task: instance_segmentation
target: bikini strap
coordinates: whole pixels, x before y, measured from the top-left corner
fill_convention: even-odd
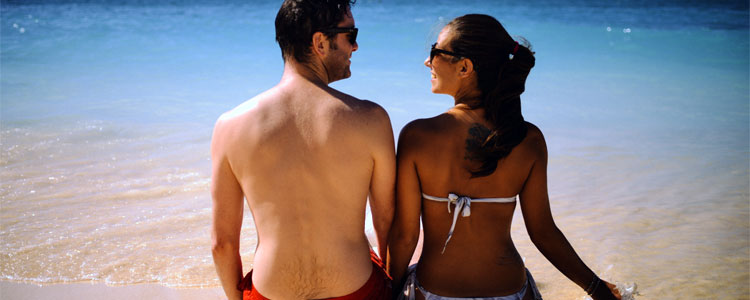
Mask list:
[[[451,204],[455,204],[455,209],[453,212],[453,221],[443,248],[441,253],[443,254],[453,234],[457,221],[458,215],[460,214],[464,217],[469,217],[471,214],[471,206],[472,198],[465,196],[460,196],[453,193],[449,193],[447,198],[435,197],[422,193],[422,195],[425,199],[442,202],[447,202],[447,208],[449,213],[451,213]],[[502,203],[509,203],[515,201],[516,197],[502,198],[485,198],[475,199],[473,200],[479,202]]]

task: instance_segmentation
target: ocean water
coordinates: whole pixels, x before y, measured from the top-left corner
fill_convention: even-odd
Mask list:
[[[332,84],[344,92],[379,103],[390,113],[395,135],[410,120],[436,115],[451,107],[452,98],[429,92],[429,73],[423,62],[442,25],[465,13],[485,12],[501,20],[511,34],[527,38],[538,56],[522,99],[525,118],[544,130],[549,150],[549,191],[556,222],[588,265],[606,280],[637,284],[641,299],[750,299],[750,61],[748,3],[744,1],[463,1],[434,1],[360,0],[353,8],[360,48],[352,57],[352,78]],[[0,1],[0,280],[40,283],[101,282],[116,285],[152,282],[175,287],[218,287],[210,253],[210,172],[209,145],[213,123],[221,113],[277,83],[283,70],[280,52],[274,41],[273,21],[280,1],[120,1]],[[529,240],[518,212],[513,225],[513,238],[546,299],[581,299],[586,294],[550,265]],[[242,255],[246,272],[251,267],[255,241],[248,212],[243,224]]]

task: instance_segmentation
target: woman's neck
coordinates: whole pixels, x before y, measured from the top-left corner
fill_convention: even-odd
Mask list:
[[[457,106],[460,104],[468,105],[468,107],[472,108],[476,108],[480,104],[481,100],[481,92],[477,89],[459,89],[454,96],[454,105]]]
[[[478,94],[474,96],[454,97],[454,106],[459,107],[465,107],[469,109],[471,109],[479,107],[481,100]]]
[[[453,115],[457,118],[471,124],[477,123],[484,124],[486,121],[484,117],[485,110],[478,106],[472,106],[468,104],[464,103],[458,103],[447,112]]]

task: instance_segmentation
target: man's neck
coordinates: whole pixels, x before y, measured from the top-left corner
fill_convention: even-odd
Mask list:
[[[330,83],[328,75],[324,68],[316,64],[310,63],[300,63],[288,58],[284,65],[284,72],[282,76],[282,81],[296,77],[300,77],[317,85],[326,86]]]

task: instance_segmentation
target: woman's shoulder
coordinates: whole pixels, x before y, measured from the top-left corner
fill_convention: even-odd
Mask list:
[[[446,114],[442,114],[437,116],[429,118],[417,119],[410,122],[403,127],[400,132],[398,145],[399,149],[407,150],[405,148],[414,149],[433,143],[438,142],[441,138],[445,138],[447,131],[451,129],[453,120],[452,117]]]
[[[435,135],[444,133],[446,129],[451,128],[455,119],[448,114],[444,113],[430,118],[417,119],[412,121],[405,125],[401,131],[401,135],[406,135],[415,137]]]
[[[527,131],[526,136],[519,146],[521,146],[527,152],[532,153],[546,157],[547,153],[547,148],[545,139],[543,134],[541,130],[537,126],[530,122],[526,122]]]
[[[525,124],[527,128],[527,134],[526,138],[537,139],[544,139],[543,133],[542,132],[540,128],[539,128],[534,124],[530,122],[526,121]]]

